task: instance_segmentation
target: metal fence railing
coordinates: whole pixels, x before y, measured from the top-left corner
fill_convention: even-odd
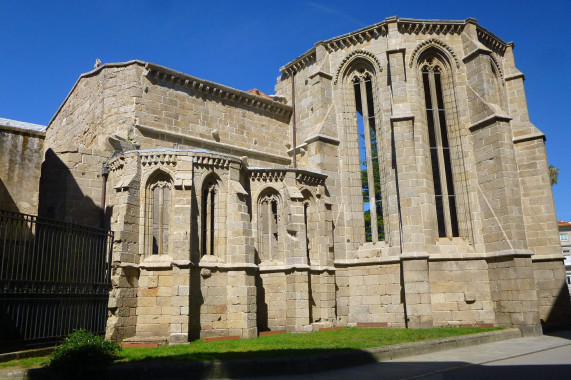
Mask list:
[[[84,328],[95,333],[104,333],[107,316],[107,308],[110,286],[110,268],[113,236],[112,232],[94,228],[90,228],[29,215],[3,211],[0,210],[0,352],[23,348],[36,347],[55,343],[76,329]]]

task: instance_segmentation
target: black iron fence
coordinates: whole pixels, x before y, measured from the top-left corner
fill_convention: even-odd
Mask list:
[[[0,211],[0,352],[49,345],[55,343],[76,329],[83,328],[102,335],[105,331],[110,285],[110,268],[113,236],[111,231],[85,227],[24,214]]]

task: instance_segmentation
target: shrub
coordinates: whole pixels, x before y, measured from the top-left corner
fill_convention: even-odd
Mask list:
[[[105,341],[103,337],[94,334],[83,329],[75,331],[67,337],[61,345],[57,347],[51,355],[47,364],[48,367],[64,371],[78,372],[98,367],[103,365],[112,363],[117,357],[117,353],[122,349],[116,342]]]

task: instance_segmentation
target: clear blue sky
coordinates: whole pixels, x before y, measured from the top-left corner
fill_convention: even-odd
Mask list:
[[[255,88],[272,94],[279,67],[311,48],[315,42],[343,34],[380,21],[389,16],[431,19],[454,19],[477,18],[479,23],[506,41],[515,41],[516,66],[526,75],[526,89],[531,121],[547,135],[547,149],[549,162],[560,168],[559,183],[554,189],[558,219],[571,220],[571,97],[570,30],[571,0],[538,1],[461,1],[317,1],[146,1],[94,0],[58,1],[18,1],[0,0],[0,117],[42,124],[47,124],[81,73],[92,70],[96,57],[104,63],[142,59],[243,90]]]

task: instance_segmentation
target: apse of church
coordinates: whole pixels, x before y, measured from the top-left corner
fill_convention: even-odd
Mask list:
[[[358,31],[323,41],[281,68],[274,95],[266,96],[257,91],[244,92],[140,60],[101,66],[81,76],[48,127],[45,146],[68,170],[84,198],[44,196],[46,207],[77,222],[98,222],[99,208],[81,202],[103,203],[109,226],[115,233],[112,282],[107,337],[114,339],[162,339],[175,343],[203,337],[234,336],[249,338],[266,331],[306,332],[337,326],[423,327],[473,325],[517,326],[530,335],[541,330],[541,323],[559,324],[569,315],[569,302],[559,300],[566,281],[545,157],[544,135],[529,121],[521,72],[515,67],[512,43],[507,43],[470,19],[433,21],[391,18]],[[109,173],[101,179],[101,161]]]

